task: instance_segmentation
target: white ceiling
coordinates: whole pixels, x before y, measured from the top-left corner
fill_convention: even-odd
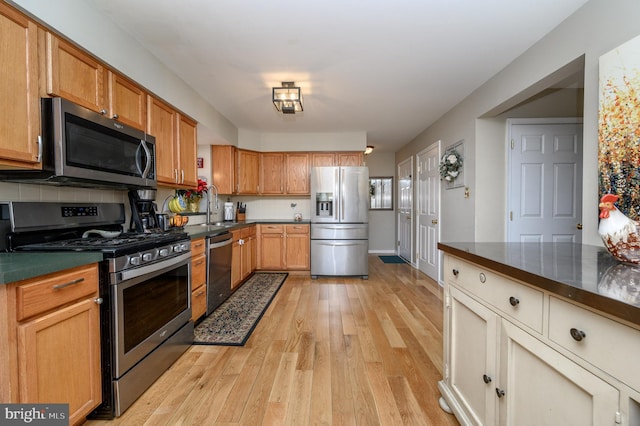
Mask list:
[[[588,0],[193,0],[87,0],[109,16],[198,92],[220,112],[239,128],[262,132],[323,132],[366,131],[368,143],[383,151],[396,151],[513,60]],[[302,87],[305,111],[294,116],[278,113],[271,102],[271,88],[283,81],[294,81]]]

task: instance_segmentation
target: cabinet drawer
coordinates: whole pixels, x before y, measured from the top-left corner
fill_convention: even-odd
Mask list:
[[[286,233],[289,234],[308,234],[309,232],[309,225],[286,225]]]
[[[261,233],[283,233],[284,231],[284,226],[282,225],[261,225]]]
[[[206,309],[207,298],[206,295],[206,286],[201,286],[192,292],[192,320],[196,320],[206,313]]]
[[[196,239],[192,241],[191,242],[191,248],[192,256],[194,257],[201,254],[205,253],[206,245],[205,239],[203,238],[199,238],[201,239]]]
[[[206,272],[207,270],[206,257],[205,253],[200,255],[192,257],[192,272],[191,270],[192,278],[192,291],[203,285],[206,284]]]
[[[98,289],[98,264],[92,264],[28,281],[16,287],[17,319],[19,321],[91,295],[97,295]]]
[[[249,226],[251,227],[246,227],[241,229],[240,232],[240,238],[245,239],[256,235],[256,226]]]
[[[573,304],[551,296],[549,310],[549,339],[553,341],[588,362],[608,373],[636,390],[640,390],[640,364],[636,360],[640,350],[640,331],[602,316]]]
[[[454,257],[446,256],[445,266],[446,270],[445,277],[448,281],[466,290],[500,310],[506,317],[514,319],[536,331],[542,334],[542,325],[544,297],[543,292],[506,278],[498,274],[476,266]]]

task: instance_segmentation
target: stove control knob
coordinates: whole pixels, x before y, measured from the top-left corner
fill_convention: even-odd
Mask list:
[[[132,256],[129,261],[131,265],[138,266],[136,265],[140,265],[141,261],[141,257],[139,256]]]
[[[178,253],[183,251],[183,247],[179,244],[178,244],[174,246],[173,249],[174,252]]]
[[[151,261],[153,258],[152,253],[144,253],[142,256],[142,260],[146,262]]]
[[[165,257],[169,255],[170,251],[171,250],[167,248],[163,248],[159,250],[159,256],[161,257]]]

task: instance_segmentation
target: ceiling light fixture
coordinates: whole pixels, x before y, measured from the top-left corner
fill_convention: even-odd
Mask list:
[[[282,87],[272,87],[272,100],[276,109],[283,112],[285,114],[293,114],[303,111],[302,96],[300,87],[296,87],[294,82],[282,82]]]
[[[364,155],[368,155],[372,153],[374,149],[374,146],[366,146],[365,150],[364,151]]]

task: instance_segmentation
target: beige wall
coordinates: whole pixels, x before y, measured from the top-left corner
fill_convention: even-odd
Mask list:
[[[504,231],[506,194],[505,189],[505,140],[498,121],[488,120],[486,116],[495,116],[548,88],[550,84],[562,80],[575,70],[570,65],[584,60],[584,109],[583,220],[583,243],[600,245],[600,239],[597,233],[597,131],[598,109],[598,57],[640,33],[640,3],[636,0],[592,0],[541,40],[396,153],[396,163],[415,154],[437,140],[443,140],[443,148],[465,139],[465,172],[472,196],[464,208],[460,208],[460,190],[442,191],[442,222],[441,237],[443,241],[485,241],[491,238],[486,231],[492,227]]]
[[[369,210],[369,251],[373,253],[396,253],[396,236],[397,232],[395,224],[395,209],[397,186],[397,179],[395,178],[394,153],[378,152],[374,150],[372,154],[365,156],[365,162],[369,169],[369,173],[370,177],[394,177],[394,210]]]

